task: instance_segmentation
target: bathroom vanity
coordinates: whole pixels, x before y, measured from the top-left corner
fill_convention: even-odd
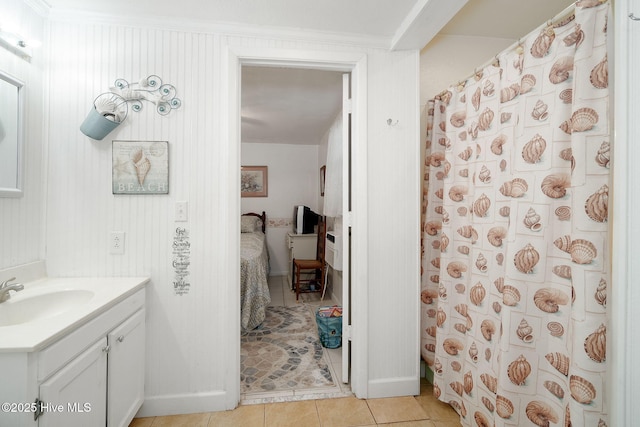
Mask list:
[[[142,404],[144,396],[145,346],[145,288],[148,278],[46,278],[24,284],[24,291],[13,293],[8,301],[0,304],[0,362],[3,367],[0,385],[0,426],[127,426]]]

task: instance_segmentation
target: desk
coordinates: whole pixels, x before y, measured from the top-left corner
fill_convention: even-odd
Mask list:
[[[287,276],[288,282],[290,289],[293,289],[292,275],[293,273],[293,259],[316,259],[317,245],[317,234],[297,234],[292,232],[288,232],[286,238],[286,242],[289,253],[289,266]]]

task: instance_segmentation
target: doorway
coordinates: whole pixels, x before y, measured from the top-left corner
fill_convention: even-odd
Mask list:
[[[279,66],[331,70],[352,73],[353,110],[351,156],[353,160],[350,181],[352,186],[357,186],[359,191],[353,198],[350,211],[344,226],[351,230],[351,250],[346,252],[345,256],[351,255],[351,277],[358,277],[358,283],[365,284],[367,277],[367,261],[366,256],[367,238],[366,233],[357,231],[366,229],[366,207],[367,203],[366,162],[366,152],[366,94],[367,82],[366,55],[362,53],[310,52],[278,49],[242,48],[230,48],[226,55],[228,88],[224,88],[228,97],[222,100],[228,112],[222,119],[223,133],[228,136],[229,182],[234,183],[222,196],[235,203],[230,203],[226,214],[231,230],[239,228],[238,224],[241,209],[239,180],[240,160],[240,100],[241,68],[246,65]],[[367,378],[366,343],[367,330],[366,326],[367,306],[361,305],[352,311],[349,322],[353,328],[343,324],[343,339],[350,339],[352,373],[350,380],[351,388],[357,397],[366,396]],[[226,381],[229,385],[229,397],[237,396],[237,402],[240,397],[240,327],[238,323],[229,330],[229,342],[235,342],[235,350],[229,352],[226,359],[230,367]],[[355,284],[351,290],[354,300],[366,300],[366,286]],[[239,318],[239,295],[229,295],[230,306],[235,318]],[[225,236],[233,253],[239,253],[238,236],[232,233]],[[231,261],[229,267],[230,277],[238,277],[239,265]],[[347,333],[351,330],[356,331],[351,336]]]
[[[266,212],[268,226],[264,234],[269,256],[268,292],[271,302],[264,308],[264,282],[260,274],[250,274],[257,266],[248,258],[245,247],[241,246],[241,310],[243,320],[251,311],[251,318],[264,316],[262,323],[253,329],[243,329],[241,340],[241,397],[243,402],[265,401],[271,397],[294,398],[307,395],[342,396],[351,394],[348,385],[342,383],[342,348],[322,348],[314,316],[319,307],[342,306],[342,288],[333,286],[334,280],[327,280],[327,293],[313,292],[297,294],[293,291],[291,268],[292,259],[315,259],[317,246],[325,237],[319,233],[297,234],[293,233],[292,214],[293,207],[303,205],[326,218],[330,231],[341,225],[342,211],[335,208],[330,213],[324,203],[330,197],[329,206],[342,198],[342,186],[328,188],[326,199],[322,185],[322,171],[326,171],[328,152],[341,152],[342,124],[343,72],[296,67],[242,65],[241,70],[241,163],[243,172],[261,168],[268,173],[268,186],[257,198],[254,191],[246,191],[242,186],[241,209],[242,214]],[[342,174],[341,157],[337,157],[330,166],[329,176],[335,181],[336,170]],[[341,273],[327,267],[328,278],[341,278]],[[247,235],[242,233],[242,242],[247,241]],[[256,302],[247,301],[252,296]]]

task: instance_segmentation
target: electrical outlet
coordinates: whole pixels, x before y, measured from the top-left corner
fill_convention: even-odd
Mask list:
[[[121,231],[112,231],[110,235],[110,254],[124,254],[125,240],[125,232]]]

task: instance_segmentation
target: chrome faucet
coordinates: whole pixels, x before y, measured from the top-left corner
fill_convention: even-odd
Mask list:
[[[9,291],[20,291],[24,289],[24,285],[16,283],[10,284],[9,282],[13,281],[17,278],[13,277],[0,283],[0,303],[7,301],[10,297]]]

